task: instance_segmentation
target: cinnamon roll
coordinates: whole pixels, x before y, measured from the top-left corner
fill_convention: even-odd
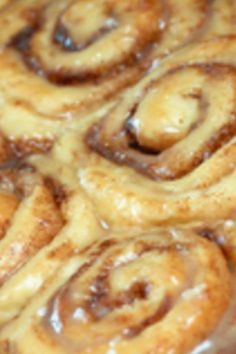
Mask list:
[[[41,142],[41,150],[48,150],[58,135],[78,114],[96,107],[99,102],[103,103],[112,99],[119,90],[137,80],[143,70],[142,58],[154,40],[158,38],[160,31],[158,21],[161,16],[161,10],[159,2],[153,0],[143,1],[120,1],[116,3],[110,0],[98,1],[49,1],[22,0],[11,1],[0,11],[0,26],[5,29],[0,33],[0,44],[1,48],[0,65],[2,76],[0,86],[1,100],[3,101],[1,115],[1,128],[7,136],[12,137],[19,144],[21,140]],[[16,124],[17,129],[12,128]]]
[[[171,351],[175,353],[186,353],[207,336],[217,324],[230,301],[232,287],[230,283],[231,277],[224,259],[215,245],[192,234],[179,230],[167,230],[136,235],[131,233],[114,235],[97,242],[85,252],[79,255],[77,261],[80,265],[71,278],[61,285],[62,274],[44,291],[36,298],[20,316],[2,331],[0,347],[3,353],[29,353],[34,347],[34,353],[86,353],[90,352],[103,353],[111,352],[120,353],[167,353]],[[188,331],[188,336],[179,335]]]
[[[79,168],[79,177],[82,185],[92,198],[104,217],[110,222],[132,225],[140,224],[147,225],[168,224],[172,223],[226,218],[234,210],[236,196],[232,187],[235,179],[234,157],[235,153],[235,72],[234,63],[236,51],[236,41],[234,36],[206,41],[182,50],[166,61],[153,73],[128,92],[124,99],[107,115],[90,129],[86,138],[89,146],[102,157],[92,154],[88,166]],[[106,204],[113,207],[107,213]],[[224,209],[220,208],[223,202]]]
[[[10,171],[1,171],[0,175],[1,183],[1,230],[0,253],[0,284],[1,286],[26,263],[32,257],[45,245],[51,241],[63,225],[63,220],[60,211],[57,206],[51,193],[45,184],[41,181],[39,176],[35,175],[31,171],[20,170],[18,173]]]
[[[119,1],[105,0],[0,0],[0,217],[0,354],[211,354],[234,354],[236,326],[236,194],[234,186],[236,179],[236,34],[235,24],[236,4],[235,0],[123,0]]]
[[[73,258],[79,251],[83,251],[94,241],[102,235],[102,229],[100,220],[95,215],[94,209],[91,204],[83,195],[82,191],[78,190],[65,197],[53,192],[54,202],[51,201],[45,191],[45,187],[49,194],[48,188],[52,187],[51,181],[46,180],[44,190],[45,196],[42,192],[37,190],[29,200],[26,200],[21,208],[17,209],[10,228],[7,232],[5,237],[0,245],[0,262],[1,266],[0,279],[1,283],[0,290],[0,328],[14,318],[19,315],[22,311],[38,292],[50,284],[56,275],[61,272],[62,268],[68,269],[66,275],[70,276],[75,266]],[[61,205],[60,210],[56,209],[59,199]],[[27,227],[22,226],[27,222]]]

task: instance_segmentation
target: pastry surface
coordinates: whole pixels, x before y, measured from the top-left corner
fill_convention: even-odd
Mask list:
[[[72,0],[0,0],[0,306],[0,354],[235,354],[236,350],[236,167],[236,0]]]

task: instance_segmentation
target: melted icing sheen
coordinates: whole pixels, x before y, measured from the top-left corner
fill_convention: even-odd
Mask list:
[[[236,190],[236,58],[236,0],[69,0],[0,0],[0,57],[0,354],[236,354]]]

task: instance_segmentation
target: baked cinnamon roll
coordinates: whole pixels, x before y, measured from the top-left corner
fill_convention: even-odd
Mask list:
[[[235,178],[234,158],[235,154],[235,75],[234,60],[236,52],[236,37],[228,37],[203,42],[183,50],[164,62],[158,69],[127,93],[124,99],[103,119],[90,128],[86,139],[89,146],[102,157],[92,154],[87,167],[83,167],[78,171],[81,183],[108,221],[131,225],[139,224],[148,225],[205,220],[226,217],[235,209],[235,198],[233,186]],[[106,203],[113,207],[107,213]],[[223,202],[225,206],[224,211],[220,206]]]
[[[204,354],[234,354],[236,326],[235,278],[236,264],[236,194],[234,186],[236,179],[235,165],[236,159],[236,41],[235,24],[236,4],[234,0],[166,0],[131,0],[125,1],[99,0],[2,0],[0,4],[0,36],[0,347],[0,354]]]
[[[2,331],[0,347],[3,353],[27,353],[34,348],[34,353],[86,353],[90,352],[103,353],[167,353],[171,351],[180,354],[187,353],[208,335],[216,325],[229,304],[231,295],[231,277],[222,254],[213,243],[180,230],[166,231],[135,235],[131,233],[114,235],[97,242],[86,251],[79,254],[77,260],[79,266],[73,276],[61,286],[66,267],[50,286],[39,294],[21,315]],[[188,336],[180,335],[188,331]]]
[[[99,102],[103,103],[110,100],[120,89],[136,81],[143,70],[142,58],[154,40],[158,38],[160,31],[158,23],[161,13],[160,3],[153,0],[143,1],[120,1],[116,3],[112,1],[49,1],[22,0],[9,2],[0,12],[0,26],[5,29],[0,33],[0,44],[1,48],[0,65],[2,76],[0,87],[3,102],[1,116],[1,128],[7,136],[14,138],[16,142],[28,140],[44,143],[41,150],[47,150],[58,135],[73,118],[78,118],[78,112],[94,109]],[[16,124],[17,129],[12,128]]]
[[[42,174],[34,167],[21,160],[8,161],[0,165],[0,290],[0,331],[10,321],[17,317],[39,291],[52,281],[53,277],[59,272],[63,266],[67,265],[69,276],[74,269],[69,259],[79,250],[84,249],[101,235],[101,221],[95,217],[95,211],[78,186],[72,187],[72,180],[61,182],[56,178]]]
[[[0,220],[1,224],[0,259],[0,286],[2,287],[7,280],[24,266],[38,251],[52,240],[63,225],[63,221],[61,213],[57,206],[52,194],[43,181],[40,176],[27,169],[14,170],[12,168],[0,171],[0,186],[1,190],[0,194],[1,202],[1,216]]]

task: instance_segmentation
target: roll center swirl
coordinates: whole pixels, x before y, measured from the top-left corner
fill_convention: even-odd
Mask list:
[[[207,159],[234,136],[236,131],[235,113],[235,70],[226,66],[217,64],[208,66],[202,65],[192,65],[174,68],[158,79],[149,83],[142,91],[141,101],[135,99],[131,104],[128,102],[125,113],[119,108],[112,113],[90,131],[88,141],[90,146],[104,156],[116,162],[129,165],[155,179],[164,179],[169,180],[182,177],[198,166]]]
[[[54,41],[60,44],[65,49],[69,51],[75,51],[84,49],[98,40],[104,35],[107,34],[118,26],[118,22],[116,16],[113,12],[113,8],[104,2],[98,4],[98,1],[77,1],[66,10],[57,23],[54,34]],[[93,21],[88,20],[92,17]]]

